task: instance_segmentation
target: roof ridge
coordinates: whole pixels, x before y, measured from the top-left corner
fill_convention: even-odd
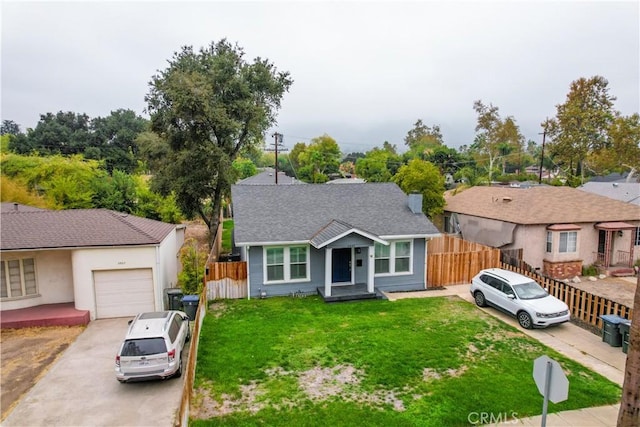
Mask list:
[[[123,223],[129,227],[144,235],[152,240],[156,239],[154,236],[148,233],[144,230],[136,226],[130,222],[124,219],[129,216],[133,216],[139,219],[151,221],[155,221],[148,218],[139,217],[132,215],[128,213],[110,210],[108,209],[100,208],[97,210],[105,211],[119,221]]]

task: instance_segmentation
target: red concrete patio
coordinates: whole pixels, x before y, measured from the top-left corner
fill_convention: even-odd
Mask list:
[[[71,303],[49,304],[22,309],[6,310],[0,312],[0,329],[36,327],[61,326],[88,325],[90,318],[90,314],[88,310],[76,310],[72,301]]]

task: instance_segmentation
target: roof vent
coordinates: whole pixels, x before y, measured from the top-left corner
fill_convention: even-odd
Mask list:
[[[502,199],[503,202],[506,203],[511,202],[512,200],[512,198],[508,196],[503,196]]]

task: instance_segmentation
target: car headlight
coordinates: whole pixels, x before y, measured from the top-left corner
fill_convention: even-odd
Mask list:
[[[564,311],[553,313],[544,313],[536,312],[536,316],[540,318],[552,318],[564,316],[568,314],[568,310],[564,310]]]

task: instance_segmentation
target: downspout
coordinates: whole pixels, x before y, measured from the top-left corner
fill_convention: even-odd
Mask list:
[[[245,256],[247,267],[247,279],[246,277],[247,283],[247,299],[250,300],[250,288],[251,290],[250,283],[250,273],[249,275],[250,270],[249,261],[249,252],[250,246],[246,246],[244,250],[245,250]]]
[[[164,290],[164,283],[162,283],[162,276],[160,266],[160,254],[159,245],[155,245],[156,259],[156,277],[158,282],[163,290]],[[155,299],[154,305],[157,311],[157,303],[158,295],[156,295],[157,285],[157,283],[155,287],[154,285],[154,301]],[[164,301],[163,299],[162,304],[160,309],[164,309]],[[161,293],[160,297],[162,298],[163,295]]]

